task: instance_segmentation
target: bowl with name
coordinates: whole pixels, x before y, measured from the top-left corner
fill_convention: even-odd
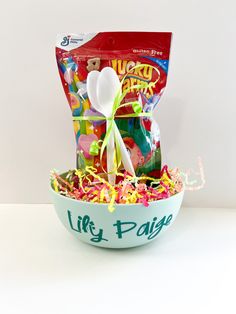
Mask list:
[[[184,190],[168,198],[150,202],[148,208],[141,204],[115,204],[115,209],[112,213],[108,211],[108,204],[94,203],[73,199],[57,193],[50,185],[50,191],[55,209],[58,217],[68,231],[80,240],[95,246],[110,248],[126,248],[138,246],[146,244],[157,238],[171,226],[176,218],[181,206],[184,194]]]

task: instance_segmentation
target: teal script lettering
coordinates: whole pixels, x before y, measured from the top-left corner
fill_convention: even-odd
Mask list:
[[[88,215],[82,216],[84,217],[79,216],[77,217],[76,222],[77,223],[73,224],[71,211],[69,210],[67,211],[69,224],[72,230],[73,230],[80,233],[87,233],[91,235],[90,241],[98,243],[102,241],[108,241],[107,239],[103,238],[103,229],[99,229],[97,230],[94,223]]]
[[[127,233],[131,232],[135,232],[136,236],[140,237],[141,236],[146,236],[148,240],[150,240],[154,238],[159,234],[163,227],[169,225],[173,217],[172,213],[171,215],[167,216],[165,216],[157,222],[157,217],[153,217],[152,221],[148,221],[144,223],[140,226],[137,226],[137,223],[129,221],[123,222],[121,220],[117,220],[115,224],[112,225],[116,228],[116,232],[118,239],[122,239],[124,234]]]

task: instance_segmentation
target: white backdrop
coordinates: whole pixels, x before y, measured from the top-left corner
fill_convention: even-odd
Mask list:
[[[1,88],[0,99],[1,112],[0,117],[0,141],[1,145],[0,164],[0,202],[4,203],[49,203],[48,186],[49,171],[53,168],[64,170],[75,166],[75,144],[70,111],[60,82],[54,55],[54,45],[57,32],[86,32],[112,30],[131,30],[172,31],[174,35],[172,45],[171,60],[167,87],[159,107],[157,119],[161,129],[162,143],[162,150],[165,160],[172,166],[178,166],[184,170],[197,166],[197,156],[201,156],[203,160],[207,184],[200,192],[186,193],[185,205],[204,207],[236,207],[235,180],[236,147],[234,137],[236,130],[235,74],[236,66],[235,58],[236,52],[235,34],[236,26],[236,8],[235,1],[225,0],[180,0],[176,1],[160,0],[140,1],[136,0],[104,1],[89,1],[73,0],[69,1],[43,0],[37,1],[27,0],[2,2],[0,14],[0,51],[1,69],[0,84]]]

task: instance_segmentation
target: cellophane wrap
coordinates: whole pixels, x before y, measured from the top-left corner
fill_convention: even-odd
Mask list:
[[[127,75],[122,86],[122,92],[135,85],[145,82],[153,82],[157,81],[154,87],[145,88],[137,90],[132,88],[123,101],[124,102],[139,101],[144,112],[153,112],[158,103],[166,85],[169,62],[169,57],[172,33],[167,32],[102,32],[73,35],[69,34],[58,35],[56,47],[56,56],[62,84],[73,116],[96,116],[100,114],[92,107],[87,95],[86,82],[88,73],[93,70],[101,71],[105,66],[113,67],[120,79]],[[161,153],[159,128],[153,117],[135,117],[131,118],[117,118],[115,121],[128,151],[137,176],[144,174],[154,177],[159,177],[161,168]],[[99,153],[95,156],[90,154],[91,144],[95,141],[103,140],[106,133],[106,120],[96,121],[79,120],[81,121],[73,121],[76,141],[76,154],[77,168],[83,168],[87,165],[95,167],[99,173],[103,173],[106,168],[106,153],[101,157]],[[133,108],[128,106],[118,110],[117,115],[133,113]],[[136,65],[140,66],[132,70]]]

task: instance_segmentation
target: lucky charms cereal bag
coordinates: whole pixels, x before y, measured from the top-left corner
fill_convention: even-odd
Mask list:
[[[165,32],[102,32],[97,33],[59,35],[57,39],[56,55],[60,76],[65,93],[72,112],[77,151],[76,152],[77,168],[82,169],[89,165],[95,167],[98,174],[108,173],[109,180],[112,184],[116,179],[109,177],[113,174],[124,170],[135,176],[146,175],[158,178],[160,176],[161,164],[160,131],[153,117],[153,112],[156,107],[165,88],[167,80],[171,39],[171,33]]]

